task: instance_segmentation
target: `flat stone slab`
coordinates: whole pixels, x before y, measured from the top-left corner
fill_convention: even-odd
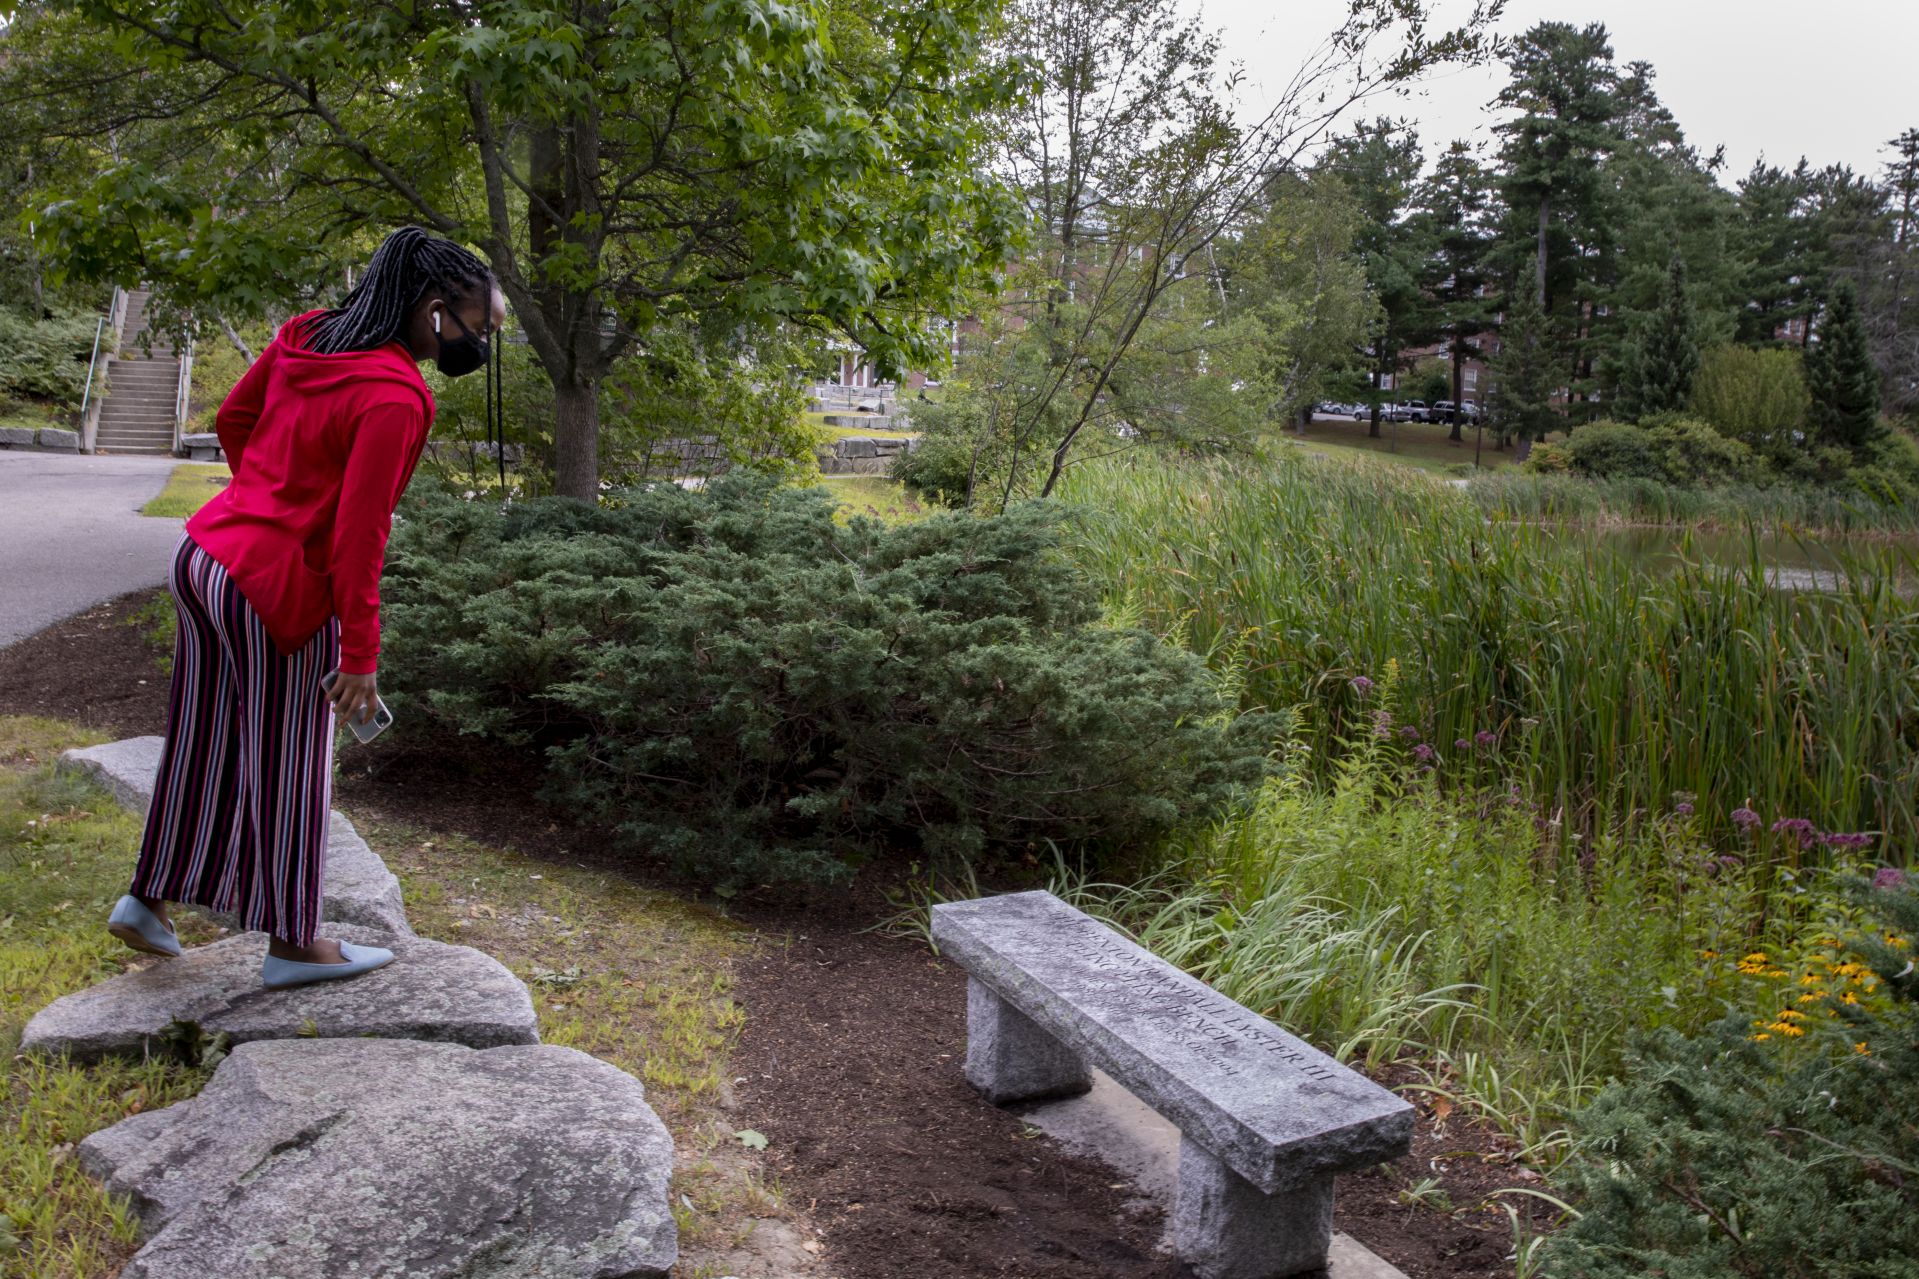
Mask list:
[[[200,1096],[160,1111],[139,1114],[87,1138],[79,1147],[80,1164],[115,1192],[130,1196],[147,1242],[120,1274],[124,1279],[303,1279],[308,1276],[427,1279],[646,1279],[666,1275],[677,1256],[677,1234],[667,1201],[673,1146],[637,1079],[583,1052],[556,1046],[497,1047],[483,1052],[455,1045],[366,1040],[248,1043],[223,1061]]]
[[[360,837],[350,821],[336,809],[330,813],[329,834],[322,886],[322,922],[358,925],[395,933],[412,934],[404,909],[400,883],[377,853]]]
[[[1046,892],[1034,891],[945,904],[933,909],[933,937],[940,951],[1088,1066],[1103,1070],[1241,1177],[1266,1194],[1295,1189],[1335,1173],[1356,1170],[1403,1155],[1410,1148],[1414,1110],[1393,1094]]]
[[[137,737],[63,752],[55,765],[58,770],[88,777],[107,790],[125,807],[144,817],[151,803],[164,742],[158,735]]]
[[[410,935],[399,881],[344,816],[335,810],[330,816],[327,858],[323,876],[322,922],[349,924]],[[143,816],[150,806],[164,742],[160,736],[144,736],[62,753],[57,768],[88,776],[108,790],[122,805]]]
[[[137,1057],[169,1051],[162,1032],[174,1021],[197,1023],[206,1033],[225,1032],[237,1043],[259,1040],[360,1037],[450,1042],[478,1048],[538,1043],[536,1019],[527,987],[497,960],[473,948],[338,924],[325,934],[350,942],[388,947],[397,953],[393,964],[362,977],[273,991],[261,986],[260,971],[268,940],[264,933],[244,933],[116,977],[53,1001],[29,1022],[21,1040],[23,1049],[50,1054],[65,1052],[84,1061],[112,1055]]]

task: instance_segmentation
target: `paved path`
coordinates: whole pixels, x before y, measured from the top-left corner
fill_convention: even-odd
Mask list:
[[[183,521],[140,516],[137,510],[161,490],[177,460],[163,457],[82,455],[0,450],[0,647],[4,647],[56,621],[125,592],[163,583]]]

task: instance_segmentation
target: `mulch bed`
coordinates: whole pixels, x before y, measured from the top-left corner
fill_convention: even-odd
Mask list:
[[[1008,1112],[983,1104],[963,1081],[965,975],[917,942],[867,931],[887,911],[882,894],[868,882],[849,894],[737,900],[727,908],[767,939],[741,967],[735,991],[747,1016],[733,1062],[736,1121],[769,1137],[768,1155],[788,1202],[823,1232],[822,1273],[841,1279],[968,1279],[1016,1275],[1024,1279],[1172,1279],[1185,1271],[1154,1248],[1163,1224],[1108,1167],[1066,1154]],[[1407,1093],[1420,1109],[1414,1152],[1391,1169],[1341,1179],[1335,1224],[1416,1279],[1490,1279],[1511,1274],[1511,1237],[1504,1215],[1485,1201],[1495,1189],[1539,1184],[1500,1134],[1457,1115],[1436,1115],[1420,1093]],[[140,607],[164,594],[150,590],[108,602],[0,651],[0,713],[59,717],[123,736],[164,731],[167,686],[156,649],[137,620]],[[343,752],[336,796],[347,809],[576,861],[591,842],[499,784],[466,780],[357,747]],[[1455,1212],[1407,1202],[1402,1191],[1430,1177]],[[1411,1083],[1413,1072],[1394,1072],[1381,1082]]]

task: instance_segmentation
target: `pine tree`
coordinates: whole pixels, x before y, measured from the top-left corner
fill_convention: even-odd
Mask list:
[[[1882,430],[1879,420],[1879,380],[1852,284],[1842,279],[1835,284],[1818,329],[1818,340],[1807,349],[1806,376],[1811,399],[1810,417],[1817,443],[1859,453],[1877,439]]]
[[[1436,161],[1431,175],[1422,187],[1420,217],[1428,224],[1430,252],[1426,290],[1437,305],[1437,316],[1446,342],[1451,374],[1449,398],[1457,405],[1467,398],[1463,380],[1464,363],[1482,354],[1474,339],[1494,321],[1491,300],[1485,294],[1490,229],[1488,223],[1493,179],[1465,141],[1455,141]],[[1461,414],[1455,414],[1449,439],[1461,440]]]
[[[1813,310],[1805,265],[1811,229],[1802,209],[1814,181],[1808,165],[1803,159],[1791,172],[1759,161],[1738,186],[1738,208],[1731,248],[1741,265],[1743,305],[1738,314],[1735,340],[1748,345],[1766,345],[1783,342],[1793,321],[1806,321]]]
[[[1619,415],[1627,421],[1683,409],[1688,403],[1699,364],[1699,351],[1682,258],[1676,253],[1672,256],[1658,310],[1640,318],[1627,358],[1627,368],[1621,380]]]
[[[1556,380],[1573,396],[1584,398],[1592,371],[1591,326],[1608,300],[1614,272],[1614,199],[1606,184],[1605,159],[1618,147],[1619,77],[1605,26],[1596,23],[1582,27],[1543,21],[1512,42],[1506,55],[1511,78],[1493,104],[1518,114],[1494,128],[1503,135],[1501,188],[1509,211],[1502,239],[1500,265],[1517,279],[1524,272],[1548,321],[1561,371]]]
[[[1419,282],[1432,250],[1424,222],[1408,216],[1422,163],[1418,134],[1404,122],[1384,118],[1358,124],[1351,134],[1333,140],[1320,169],[1337,175],[1350,193],[1361,216],[1353,248],[1364,265],[1368,285],[1379,305],[1369,344],[1374,405],[1369,434],[1380,437],[1379,401],[1389,381],[1398,373],[1403,351],[1431,339],[1436,318]]]
[[[1548,323],[1528,280],[1523,277],[1514,283],[1509,296],[1509,308],[1500,330],[1500,348],[1494,360],[1494,392],[1491,401],[1491,419],[1502,442],[1509,438],[1517,440],[1516,457],[1522,460],[1528,455],[1532,440],[1542,437],[1559,422],[1551,401],[1557,383],[1555,354]]]

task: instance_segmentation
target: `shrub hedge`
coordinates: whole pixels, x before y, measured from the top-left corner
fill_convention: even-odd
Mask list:
[[[553,498],[500,507],[437,496],[407,503],[388,552],[383,677],[408,736],[442,750],[461,740],[483,761],[534,770],[548,800],[683,872],[717,884],[832,879],[882,851],[968,861],[1060,843],[1108,853],[1144,844],[1177,824],[1214,814],[1238,788],[1261,779],[1275,726],[1265,715],[1235,717],[1199,659],[1145,632],[1102,624],[1094,590],[1056,550],[1056,512],[1033,504],[989,520],[949,514],[889,530],[864,519],[838,525],[830,496],[740,476],[692,494],[669,484],[619,493],[600,507]]]
[[[16,310],[0,306],[0,406],[11,400],[49,401],[63,408],[77,408],[82,397],[98,317],[61,311],[51,319],[37,321]]]

